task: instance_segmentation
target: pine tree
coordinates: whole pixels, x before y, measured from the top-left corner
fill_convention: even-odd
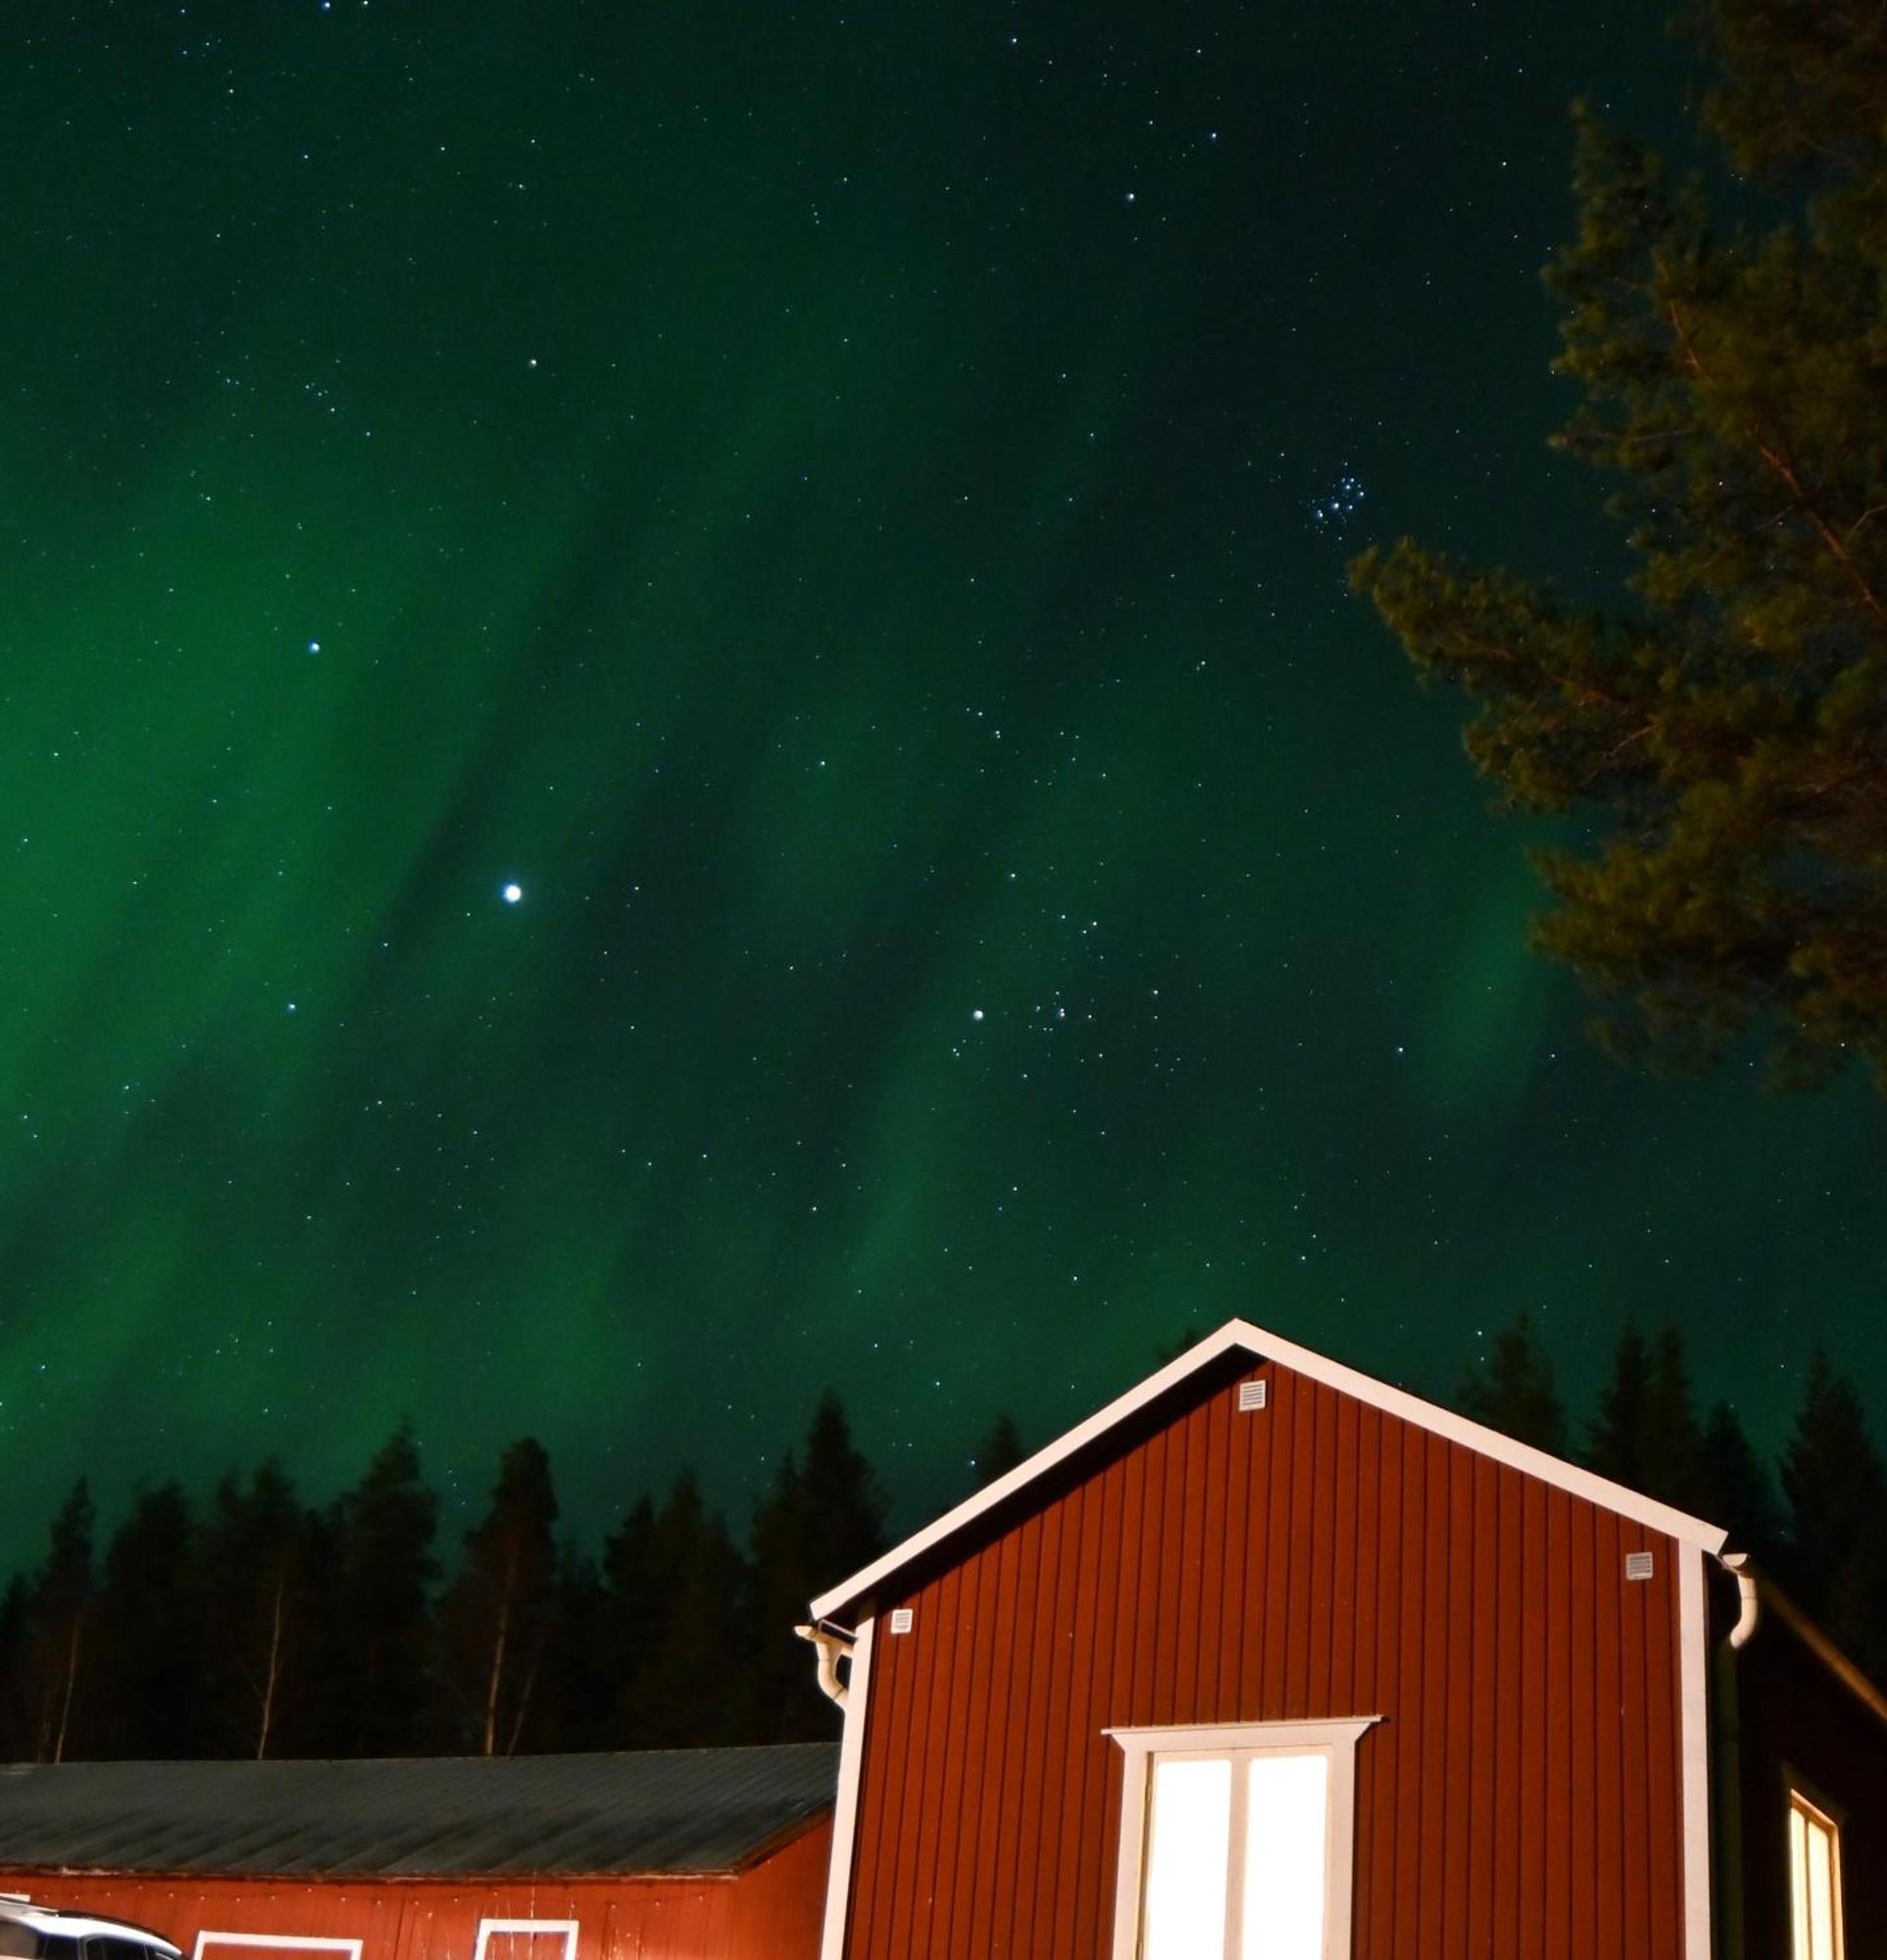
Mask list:
[[[1783,1458],[1782,1486],[1788,1506],[1789,1541],[1782,1568],[1797,1599],[1862,1667],[1879,1678],[1887,1668],[1887,1470],[1871,1438],[1860,1397],[1852,1384],[1817,1353],[1812,1364],[1798,1417]]]
[[[657,1516],[653,1501],[645,1494],[636,1500],[605,1543],[600,1573],[600,1593],[591,1622],[590,1671],[597,1685],[597,1745],[617,1749],[635,1746],[634,1686],[649,1667],[661,1635],[665,1609],[655,1558]]]
[[[430,1593],[438,1569],[431,1550],[436,1527],[437,1498],[422,1478],[418,1446],[410,1424],[403,1423],[376,1455],[358,1485],[340,1496],[326,1520],[333,1563],[316,1616],[322,1639],[311,1676],[318,1706],[312,1747],[320,1754],[366,1756],[410,1753],[422,1743],[434,1661],[435,1632]]]
[[[807,1550],[817,1587],[822,1587],[871,1562],[885,1547],[885,1506],[881,1488],[869,1463],[854,1444],[845,1411],[837,1396],[829,1392],[819,1398],[807,1439],[801,1491],[808,1508]]]
[[[0,1594],[0,1763],[28,1759],[32,1752],[33,1721],[28,1686],[30,1640],[30,1588],[23,1575],[15,1574]]]
[[[1608,475],[1638,565],[1622,605],[1595,611],[1506,571],[1463,568],[1410,541],[1365,554],[1352,571],[1425,679],[1461,688],[1477,707],[1466,749],[1512,808],[1575,817],[1564,834],[1596,840],[1537,855],[1552,907],[1534,928],[1537,945],[1580,973],[1609,1009],[1599,1033],[1617,1050],[1703,1067],[1750,1039],[1765,1044],[1778,1081],[1812,1082],[1858,1056],[1887,1085],[1887,365],[1880,360],[1880,289],[1887,263],[1887,120],[1879,114],[1886,67],[1876,13],[1773,0],[1702,0],[1703,38],[1718,76],[1704,119],[1731,174],[1763,187],[1782,219],[1765,229],[1716,218],[1700,184],[1673,185],[1662,160],[1578,115],[1579,233],[1547,272],[1563,314],[1561,368],[1586,395],[1557,446]],[[1755,208],[1741,188],[1718,202]]]
[[[748,1740],[759,1741],[824,1740],[831,1726],[818,1708],[805,1709],[796,1690],[811,1679],[811,1652],[791,1631],[805,1620],[807,1603],[818,1590],[808,1539],[810,1506],[794,1452],[788,1452],[777,1467],[770,1495],[755,1511],[749,1538],[751,1603],[748,1616],[749,1651],[746,1664],[748,1705],[744,1724]]]
[[[652,1602],[640,1666],[622,1686],[621,1704],[626,1745],[637,1747],[704,1746],[743,1740],[741,1613],[747,1592],[745,1570],[720,1516],[707,1510],[693,1476],[685,1471],[677,1478],[652,1526],[640,1587]]]
[[[1682,1335],[1674,1323],[1666,1323],[1654,1344],[1644,1414],[1643,1463],[1646,1493],[1680,1509],[1697,1514],[1705,1502],[1703,1480],[1703,1434],[1696,1413]]]
[[[559,1557],[553,1611],[555,1638],[532,1717],[537,1746],[547,1751],[577,1751],[609,1747],[608,1721],[609,1679],[597,1666],[601,1653],[599,1630],[607,1594],[596,1559],[567,1544]]]
[[[1622,1331],[1588,1442],[1587,1464],[1600,1474],[1681,1509],[1696,1512],[1706,1501],[1702,1470],[1702,1434],[1695,1411],[1682,1338],[1674,1324],[1667,1325],[1651,1345],[1629,1322]]]
[[[1197,1327],[1189,1323],[1167,1341],[1157,1346],[1155,1349],[1155,1362],[1157,1367],[1166,1367],[1198,1344],[1202,1337]]]
[[[1488,1358],[1469,1367],[1457,1393],[1457,1405],[1470,1418],[1551,1453],[1564,1456],[1567,1447],[1567,1422],[1551,1358],[1537,1336],[1531,1317],[1523,1312],[1496,1333]]]
[[[1027,1453],[1015,1420],[1006,1410],[997,1415],[971,1459],[970,1466],[975,1479],[974,1489],[981,1490],[996,1482],[1025,1461]]]
[[[488,1514],[466,1538],[466,1562],[441,1602],[441,1621],[449,1690],[473,1751],[485,1755],[516,1753],[526,1741],[554,1633],[558,1571],[554,1527],[558,1512],[547,1453],[539,1443],[527,1437],[505,1450]]]
[[[1728,1531],[1731,1548],[1751,1554],[1760,1566],[1766,1566],[1774,1555],[1780,1535],[1772,1478],[1752,1446],[1731,1405],[1719,1401],[1713,1409],[1704,1429],[1700,1449],[1698,1513]]]
[[[32,1759],[43,1763],[66,1760],[82,1711],[82,1692],[87,1684],[89,1625],[94,1597],[93,1545],[96,1513],[86,1479],[80,1478],[73,1487],[51,1525],[48,1557],[26,1590],[22,1640],[25,1728]]]
[[[1634,1322],[1627,1322],[1619,1334],[1611,1374],[1601,1392],[1599,1406],[1589,1427],[1585,1458],[1588,1466],[1601,1475],[1634,1490],[1645,1490],[1647,1473],[1647,1413],[1651,1396],[1652,1363],[1649,1348]]]
[[[305,1511],[281,1466],[270,1461],[254,1472],[245,1486],[232,1474],[219,1483],[205,1529],[202,1557],[207,1625],[204,1650],[206,1722],[215,1750],[260,1759],[291,1751],[306,1718],[305,1680],[312,1642],[319,1529]]]
[[[832,1732],[835,1711],[810,1687],[813,1678],[809,1650],[792,1630],[804,1620],[808,1602],[819,1591],[869,1563],[884,1547],[884,1508],[875,1474],[853,1443],[841,1402],[829,1393],[820,1398],[805,1445],[804,1469],[791,1452],[782,1461],[770,1495],[755,1514],[750,1543],[753,1569],[751,1732],[756,1740],[822,1740]]]
[[[165,1761],[201,1753],[200,1727],[205,1618],[195,1518],[181,1487],[173,1480],[140,1494],[111,1539],[92,1615],[90,1688],[72,1752],[97,1757]]]

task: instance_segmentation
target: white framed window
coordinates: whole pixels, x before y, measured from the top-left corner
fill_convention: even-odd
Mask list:
[[[1107,1732],[1125,1754],[1113,1960],[1349,1960],[1355,1812],[1355,1751],[1375,1716],[1341,1721],[1117,1729]]]
[[[476,1934],[473,1960],[493,1960],[494,1953],[520,1953],[512,1941],[532,1938],[555,1937],[563,1943],[563,1960],[575,1960],[579,1922],[573,1920],[480,1918]]]
[[[1837,1816],[1791,1782],[1788,1820],[1793,1960],[1841,1960],[1844,1952],[1840,1858],[1840,1824]]]
[[[197,1935],[193,1949],[193,1960],[203,1960],[211,1947],[221,1945],[276,1950],[301,1955],[327,1953],[346,1956],[346,1960],[361,1960],[364,1940],[358,1937],[228,1932],[202,1930]]]

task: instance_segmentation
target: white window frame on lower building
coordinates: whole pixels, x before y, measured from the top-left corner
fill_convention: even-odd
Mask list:
[[[364,1938],[205,1930],[198,1932],[192,1951],[193,1960],[202,1960],[211,1946],[223,1945],[275,1950],[298,1954],[328,1953],[347,1955],[349,1960],[361,1960]]]
[[[1381,1717],[1371,1716],[1333,1721],[1278,1722],[1222,1726],[1183,1725],[1110,1729],[1106,1732],[1124,1753],[1124,1768],[1113,1948],[1113,1960],[1140,1960],[1151,1788],[1156,1764],[1164,1758],[1230,1761],[1237,1790],[1239,1764],[1260,1756],[1323,1755],[1327,1760],[1322,1960],[1350,1960],[1355,1833],[1355,1754],[1360,1738]],[[1228,1831],[1228,1895],[1232,1900],[1224,1960],[1239,1960],[1234,1938],[1243,1913],[1241,1835]]]
[[[1845,1814],[1791,1770],[1786,1770],[1790,1921],[1792,1960],[1843,1960],[1845,1945],[1841,1835]],[[1823,1928],[1815,1926],[1804,1886],[1813,1848],[1824,1843],[1829,1867],[1830,1924]]]
[[[476,1933],[473,1960],[487,1960],[487,1948],[492,1936],[555,1936],[563,1940],[564,1960],[574,1960],[579,1928],[576,1920],[495,1918],[480,1918]]]

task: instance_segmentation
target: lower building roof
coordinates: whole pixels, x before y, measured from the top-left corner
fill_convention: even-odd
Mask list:
[[[121,1762],[0,1766],[0,1869],[290,1876],[652,1876],[730,1873],[808,1824],[833,1802],[837,1746],[815,1744],[514,1757],[240,1762]]]

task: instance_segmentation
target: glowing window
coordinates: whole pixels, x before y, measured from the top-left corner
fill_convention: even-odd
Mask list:
[[[1843,1949],[1841,1918],[1839,1834],[1837,1823],[1797,1790],[1791,1790],[1789,1821],[1793,1960],[1841,1960]]]
[[[1147,1960],[1192,1960],[1192,1956],[1221,1956],[1225,1921],[1233,1769],[1228,1759],[1177,1756],[1154,1761],[1146,1860],[1142,1950]]]
[[[1248,1764],[1244,1886],[1245,1902],[1240,1951],[1243,1960],[1322,1960],[1324,1949],[1325,1894],[1329,1833],[1329,1753],[1321,1751],[1304,1754],[1263,1754]]]
[[[1374,1718],[1342,1722],[1118,1730],[1110,1732],[1126,1756],[1114,1947],[1115,1960],[1348,1960],[1356,1744]]]

